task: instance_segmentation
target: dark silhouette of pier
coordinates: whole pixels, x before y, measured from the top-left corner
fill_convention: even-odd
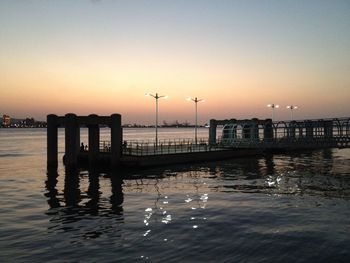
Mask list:
[[[343,148],[350,147],[350,118],[343,118],[273,122],[271,119],[260,120],[255,118],[242,120],[231,119],[227,120],[210,120],[209,139],[189,140],[181,139],[169,141],[145,142],[123,141],[121,122],[121,115],[101,116],[96,115],[80,116],[71,113],[64,116],[47,115],[47,164],[49,169],[57,169],[58,161],[57,131],[58,127],[65,127],[65,150],[64,163],[67,169],[75,169],[78,165],[112,167],[112,168],[153,166],[182,163],[188,163],[258,155],[264,152],[306,150],[332,148]],[[111,142],[101,142],[99,129],[101,125],[111,127]],[[80,143],[80,130],[82,126],[88,127],[89,144],[87,149]],[[222,127],[222,134],[217,134],[218,127]]]

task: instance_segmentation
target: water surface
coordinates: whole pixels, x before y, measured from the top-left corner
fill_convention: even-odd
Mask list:
[[[39,129],[0,129],[0,262],[73,262],[77,261],[90,262],[240,262],[350,262],[350,149],[337,149],[229,160],[224,161],[160,167],[136,171],[122,171],[111,173],[103,171],[80,171],[76,174],[66,174],[61,161],[58,171],[48,176],[46,172],[46,131]],[[160,131],[160,138],[193,138],[193,129],[166,129]],[[152,139],[154,129],[125,129],[126,139]],[[64,150],[64,131],[59,130],[60,161]],[[101,132],[101,137],[107,140],[109,136],[107,128]],[[201,129],[201,136],[207,136],[207,129]],[[86,140],[86,130],[82,130],[82,141]]]

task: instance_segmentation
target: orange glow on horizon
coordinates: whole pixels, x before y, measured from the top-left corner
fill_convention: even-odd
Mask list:
[[[47,25],[30,12],[21,13],[32,19],[22,19],[17,10],[22,4],[11,6],[12,14],[4,20],[11,28],[0,45],[4,51],[0,53],[0,114],[8,114],[15,117],[33,117],[43,120],[48,113],[64,114],[71,111],[83,115],[92,113],[107,115],[116,112],[123,114],[123,123],[153,123],[155,102],[143,96],[147,92],[170,95],[168,101],[160,101],[160,120],[194,122],[194,105],[186,102],[185,97],[205,98],[207,102],[198,105],[199,121],[204,124],[212,118],[269,118],[271,113],[265,104],[274,103],[282,105],[276,112],[276,119],[289,119],[289,112],[284,106],[297,104],[300,108],[295,114],[296,118],[342,117],[350,115],[350,81],[348,69],[349,49],[346,26],[344,33],[336,32],[342,41],[334,40],[333,31],[318,26],[324,34],[309,36],[310,30],[305,25],[310,17],[302,17],[305,21],[299,24],[294,18],[281,27],[272,19],[266,28],[260,25],[262,12],[253,13],[258,19],[246,21],[246,17],[233,8],[228,16],[226,8],[217,13],[226,15],[199,17],[195,9],[186,24],[173,13],[164,24],[153,24],[153,17],[161,16],[162,12],[143,17],[136,17],[131,13],[118,17],[130,23],[118,23],[115,13],[122,12],[112,3],[99,3],[103,16],[96,20],[96,26],[79,11],[72,19],[78,25],[73,29],[61,19],[61,14],[55,14],[55,8],[48,3],[48,11],[53,18],[47,17]],[[344,24],[342,20],[327,21],[319,18],[319,23],[323,22],[334,30]],[[96,16],[95,7],[79,6],[92,16]],[[298,30],[284,31],[291,25],[297,26]],[[26,30],[27,24],[33,23],[30,34]],[[62,3],[62,10],[70,10],[70,6]],[[338,12],[347,17],[347,13],[342,13],[343,7]],[[333,46],[339,42],[339,49]],[[280,13],[275,12],[276,20]],[[252,11],[249,5],[245,9]]]

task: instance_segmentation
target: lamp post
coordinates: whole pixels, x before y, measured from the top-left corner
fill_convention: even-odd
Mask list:
[[[197,97],[193,98],[190,97],[185,100],[190,101],[196,102],[195,103],[195,144],[197,144],[197,126],[198,116],[197,103],[200,102],[205,102],[205,100],[203,99],[198,99]]]
[[[155,126],[156,136],[156,148],[158,145],[158,99],[161,98],[165,98],[165,99],[169,97],[164,95],[160,96],[159,96],[157,92],[156,95],[150,94],[151,93],[146,93],[145,96],[150,96],[156,99],[156,122]]]
[[[291,122],[293,119],[293,110],[298,108],[298,106],[292,105],[288,106],[285,108],[290,109]]]
[[[270,107],[272,110],[272,121],[274,121],[275,115],[275,111],[274,113],[275,109],[275,108],[279,108],[279,105],[275,104],[268,104],[267,107]]]

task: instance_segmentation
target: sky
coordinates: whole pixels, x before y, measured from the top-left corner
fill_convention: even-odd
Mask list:
[[[170,96],[167,100],[159,99],[159,120],[174,121],[194,123],[195,103],[186,101],[186,97],[196,97],[207,100],[197,105],[199,123],[208,123],[209,119],[242,118],[271,118],[271,109],[265,106],[270,103],[280,104],[280,108],[275,111],[276,119],[289,119],[291,113],[286,109],[286,105],[298,105],[298,109],[294,111],[294,119],[340,117],[350,117],[350,1],[295,0],[291,1],[179,0],[127,0],[123,1],[113,0],[0,0],[0,114],[8,114],[14,117],[32,117],[44,121],[48,113],[63,115],[71,111],[79,115],[120,113],[124,124],[129,123],[152,124],[155,118],[155,99],[143,95],[149,93]]]

